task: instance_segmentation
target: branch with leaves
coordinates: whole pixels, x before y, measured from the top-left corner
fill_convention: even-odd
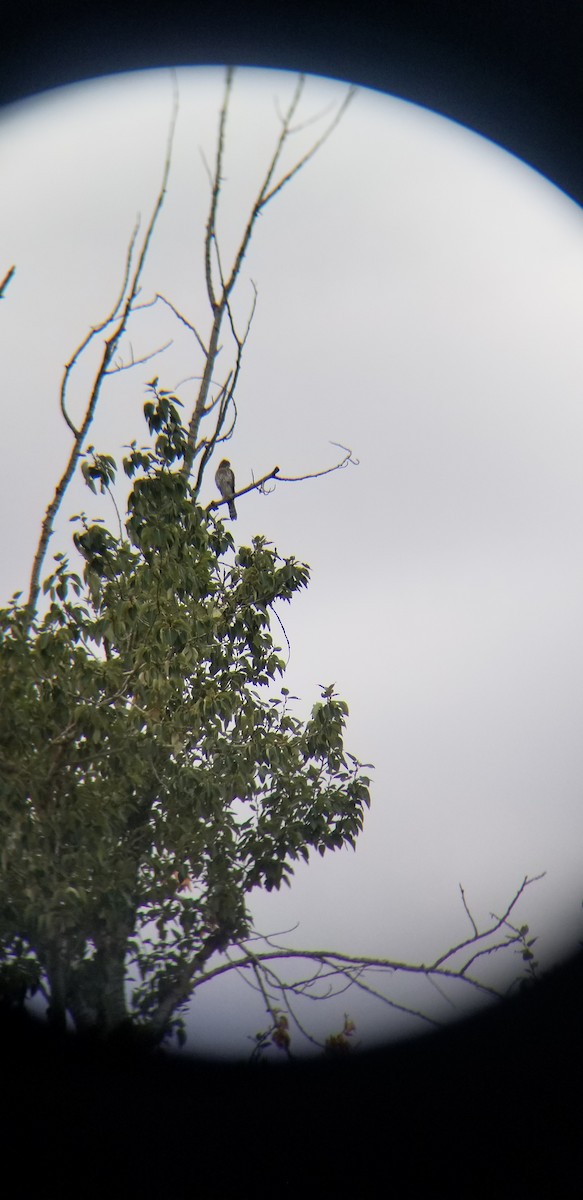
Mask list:
[[[356,91],[350,87],[320,134],[289,170],[276,175],[288,140],[311,123],[294,124],[306,82],[300,75],[289,107],[280,119],[280,132],[270,161],[245,224],[244,231],[229,272],[224,271],[217,230],[227,123],[235,71],[228,69],[220,113],[215,168],[209,175],[211,194],[204,244],[204,273],[212,320],[208,340],[201,336],[196,326],[167,298],[158,293],[149,301],[139,301],[140,285],[167,190],[178,111],[178,91],[175,83],[173,107],[160,188],[136,258],[139,229],[139,220],[129,241],[121,288],[112,309],[101,322],[89,331],[66,364],[60,391],[60,412],[74,440],[66,466],[44,515],[31,573],[28,596],[29,623],[34,620],[40,591],[41,574],[57,516],[82,455],[86,440],[94,419],[101,391],[107,377],[135,367],[170,349],[171,341],[135,359],[132,349],[128,361],[117,354],[134,314],[156,303],[163,303],[193,334],[204,357],[203,371],[189,424],[187,448],[182,468],[185,478],[189,478],[195,458],[200,457],[193,497],[198,495],[206,467],[217,444],[232,437],[236,421],[235,392],[239,378],[245,345],[249,336],[257,298],[256,286],[245,332],[238,334],[230,302],[259,216],[269,202],[294,178],[332,134]],[[81,423],[73,421],[68,408],[68,384],[90,346],[102,335],[106,336]],[[212,396],[222,327],[226,315],[235,345],[235,362]],[[200,435],[202,421],[213,416],[214,430],[208,435]],[[5,289],[14,271],[13,267],[2,283]]]

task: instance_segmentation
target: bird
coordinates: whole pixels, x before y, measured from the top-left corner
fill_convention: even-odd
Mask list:
[[[237,514],[233,498],[235,491],[235,477],[229,460],[223,459],[219,464],[215,477],[215,481],[219,491],[224,500],[228,500],[229,513],[231,520],[237,520]]]

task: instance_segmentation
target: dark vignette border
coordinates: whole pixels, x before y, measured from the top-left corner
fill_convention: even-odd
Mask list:
[[[554,972],[534,991],[449,1030],[342,1063],[256,1069],[201,1063],[153,1063],[125,1053],[98,1054],[90,1047],[49,1038],[41,1026],[4,1021],[0,1027],[0,1139],[5,1178],[12,1174],[24,1198],[41,1184],[62,1195],[103,1195],[106,1187],[130,1196],[214,1198],[277,1195],[285,1198],[387,1195],[469,1197],[577,1195],[580,1178],[583,962],[580,954]],[[0,18],[0,103],[7,104],[43,90],[97,75],[163,65],[235,63],[303,70],[352,80],[427,106],[468,126],[523,158],[579,203],[583,201],[583,10],[580,0],[366,0],[348,10],[329,0],[203,4],[196,0],[103,0],[98,4],[85,0],[4,0]]]

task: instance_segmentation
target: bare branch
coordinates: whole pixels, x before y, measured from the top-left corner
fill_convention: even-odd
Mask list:
[[[11,280],[15,273],[16,268],[14,264],[8,271],[4,278],[0,283],[0,299],[5,298],[5,292]]]
[[[331,444],[339,446],[346,451],[345,457],[338,463],[333,466],[314,473],[310,473],[297,477],[285,477],[280,475],[278,465],[258,480],[234,492],[233,500],[254,490],[264,491],[264,485],[273,478],[276,482],[297,482],[320,477],[344,468],[349,464],[354,465],[359,465],[359,460],[353,457],[352,451],[338,443],[332,442]],[[213,502],[206,506],[206,511],[210,512],[224,504],[229,504],[228,500],[221,499]]]
[[[520,940],[519,936],[512,938],[507,938],[502,942],[495,943],[491,946],[483,947],[479,950],[466,961],[460,969],[460,975],[465,974],[470,967],[480,958],[489,956],[507,948]]]
[[[276,618],[280,626],[285,638],[288,649],[288,664],[291,657],[291,646],[288,638],[287,633],[279,615],[273,607],[271,610]]]
[[[261,973],[257,963],[251,963],[259,989],[261,993],[268,1013],[273,1023],[271,1034],[280,1026],[280,1020],[278,1010],[272,1005],[271,1000],[264,985]],[[285,1038],[282,1045],[285,1050],[290,1057],[289,1038]]]
[[[231,499],[235,499],[253,490],[260,489],[268,480],[278,478],[279,467],[276,466],[272,471],[268,473],[259,480],[248,485],[244,488],[236,491]],[[206,511],[210,512],[224,504],[229,503],[229,500],[223,500],[214,501],[207,505]]]
[[[299,76],[292,98],[281,121],[281,129],[271,159],[252,207],[229,273],[224,271],[217,235],[217,216],[221,191],[225,133],[234,76],[233,69],[228,69],[224,97],[220,113],[214,174],[211,175],[205,162],[211,185],[211,198],[206,228],[204,257],[206,287],[213,318],[208,347],[206,367],[189,426],[188,447],[184,462],[183,473],[187,479],[191,471],[199,438],[200,423],[208,409],[208,393],[215,359],[218,352],[220,330],[225,312],[228,312],[232,333],[237,345],[237,361],[233,389],[239,371],[242,348],[247,337],[238,338],[228,300],[237,280],[252,237],[256,221],[266,205],[297,173],[317,152],[330,135],[340,120],[355,92],[354,87],[350,89],[322,134],[292,168],[275,181],[284,148],[290,136],[305,126],[292,124],[304,89],[305,77]],[[213,253],[219,278],[220,294],[213,279]],[[197,494],[202,480],[202,472],[199,468],[195,494]],[[207,454],[202,465],[202,471],[209,458]],[[215,430],[214,443],[218,440]],[[253,316],[252,312],[247,333]]]
[[[327,140],[341,119],[357,91],[356,87],[352,86],[349,89],[334,118],[321,136],[304,156],[298,162],[264,197],[262,207],[266,205],[310,160]],[[296,131],[288,129],[288,134]]]
[[[297,482],[309,479],[318,478],[338,470],[343,469],[348,465],[360,465],[358,459],[354,458],[351,450],[339,443],[331,441],[330,444],[334,445],[345,451],[345,457],[338,463],[329,468],[297,477],[284,477],[278,474],[278,481],[283,482]]]
[[[232,434],[236,420],[236,408],[233,396],[235,382],[232,371],[222,386],[216,398],[205,408],[205,414],[209,413],[219,404],[219,411],[214,432],[210,440],[204,440],[196,447],[195,458],[202,450],[202,455],[197,476],[196,484],[193,490],[195,496],[198,495],[206,465],[212,454],[216,444],[229,439]],[[222,431],[230,402],[232,402],[234,410],[234,416],[230,429],[223,435]]]
[[[319,1049],[323,1049],[323,1043],[311,1035],[300,1020],[292,1004],[289,996],[286,991],[284,994],[286,1007],[294,1023],[299,1031],[306,1040]]]
[[[230,305],[227,300],[226,306],[233,337],[237,346],[236,362],[234,371],[230,372],[221,390],[215,399],[206,405],[201,415],[206,416],[219,404],[219,412],[214,431],[210,439],[205,439],[195,448],[193,459],[203,448],[203,455],[199,467],[196,484],[193,490],[196,497],[199,492],[206,465],[216,445],[221,442],[229,440],[233,433],[237,417],[237,409],[234,397],[242,362],[243,351],[249,334],[256,306],[257,290],[253,284],[254,296],[251,310],[244,335],[241,339],[236,331]],[[223,430],[229,406],[233,408],[233,419],[230,427],[225,433]]]
[[[233,337],[239,350],[242,350],[248,338],[255,312],[257,301],[257,288],[251,280],[253,291],[253,301],[245,332],[242,338],[239,337],[236,331],[230,303],[227,300],[226,308],[230,324]]]
[[[185,471],[188,461],[192,464],[199,451],[203,448],[203,456],[199,467],[196,484],[193,490],[195,497],[199,492],[205,468],[216,444],[227,440],[231,437],[237,418],[237,411],[234,396],[242,363],[243,352],[251,326],[256,304],[257,293],[254,285],[254,298],[245,333],[242,338],[237,335],[228,300],[225,304],[237,350],[236,361],[234,371],[230,373],[218,396],[210,404],[206,403],[200,414],[198,419],[209,414],[219,402],[219,412],[214,431],[210,439],[205,439],[197,446],[191,448],[189,460],[185,457]],[[233,407],[233,420],[229,430],[222,432],[229,405]],[[203,377],[197,410],[204,387],[206,400],[211,380]],[[194,426],[192,421],[189,432],[189,445]]]
[[[217,310],[217,302],[212,279],[212,248],[216,238],[216,219],[222,179],[222,167],[226,124],[234,76],[234,70],[230,67],[227,71],[224,97],[220,112],[215,169],[212,185],[211,201],[207,223],[205,241],[205,276],[208,296],[213,312]]]
[[[350,984],[364,991],[390,1008],[403,1013],[417,1018],[439,1028],[440,1022],[419,1010],[397,1002],[366,983],[358,976],[349,976]]]
[[[306,129],[319,123],[325,117],[336,108],[336,102],[332,101],[324,107],[324,108],[294,125],[290,127],[289,131],[290,135],[302,132]],[[275,109],[280,123],[283,123],[284,117],[281,111],[278,98],[276,96],[275,101]]]
[[[151,307],[158,301],[164,304],[173,312],[174,316],[188,328],[192,332],[196,339],[201,350],[206,357],[208,352],[204,343],[196,328],[188,320],[169,300],[160,293],[157,292],[153,300],[141,305],[135,306],[135,309]]]
[[[464,907],[472,926],[474,934],[474,936],[478,937],[478,930],[476,924],[467,904],[463,887],[460,882],[459,887]]]
[[[249,936],[236,944],[240,954],[201,971],[192,967],[190,988],[192,992],[206,982],[231,971],[244,975],[251,969],[256,982],[246,981],[262,994],[271,1017],[281,1020],[272,993],[279,993],[286,1010],[297,1027],[310,1041],[315,1041],[300,1022],[290,1002],[291,996],[316,1001],[340,995],[354,986],[391,1009],[435,1026],[441,1022],[417,1007],[397,1000],[370,980],[376,974],[382,977],[399,975],[423,977],[436,988],[446,1003],[453,1003],[439,984],[450,982],[497,999],[501,998],[503,992],[468,973],[471,966],[480,958],[496,955],[519,943],[525,943],[525,929],[515,929],[506,919],[528,886],[544,876],[525,878],[508,905],[503,917],[491,917],[496,922],[481,933],[470,913],[462,891],[462,899],[474,931],[472,937],[452,948],[430,965],[423,963],[407,963],[382,957],[352,955],[330,950],[297,950],[275,943],[273,938],[252,931]],[[276,964],[286,962],[309,962],[315,966],[311,973],[298,979],[286,980],[279,974]],[[487,946],[479,944],[506,925],[512,934]],[[446,965],[449,959],[462,949],[473,950],[458,968]],[[268,946],[266,950],[250,949],[250,944],[260,940]],[[270,1038],[272,1031],[268,1030],[262,1037],[264,1046]],[[273,1031],[281,1028],[274,1020]]]
[[[66,466],[43,519],[41,533],[32,568],[27,606],[28,622],[32,622],[36,609],[40,587],[40,575],[57,514],[77,465],[87,433],[92,423],[100,393],[110,363],[125,332],[139,288],[139,284],[159,214],[164,202],[170,169],[174,136],[178,112],[178,94],[175,88],[166,153],[160,189],[143,240],[136,267],[130,281],[131,264],[137,228],[130,242],[127,255],[123,291],[112,311],[101,325],[93,329],[77,350],[66,368],[61,393],[61,408],[66,421],[74,436],[74,443]],[[96,334],[106,328],[114,319],[118,322],[111,335],[105,342],[101,360],[96,373],[82,424],[77,430],[66,413],[65,404],[66,385],[72,369],[82,352]],[[129,289],[122,304],[129,280]]]
[[[234,372],[230,371],[225,382],[221,384],[218,392],[215,398],[210,401],[205,410],[205,415],[209,415],[217,406],[224,406],[226,398],[229,392],[231,382]],[[210,445],[210,442],[199,443],[198,451],[204,445]]]
[[[71,373],[80,360],[84,352],[96,336],[107,328],[117,317],[125,296],[131,269],[135,244],[141,223],[138,217],[131,236],[126,254],[126,260],[122,285],[117,299],[111,311],[99,325],[93,327],[77,347],[67,365],[66,363],[60,391],[60,404],[61,412],[65,421],[75,438],[79,438],[79,432],[69,416],[66,407],[66,393]]]
[[[305,77],[300,76],[286,114],[283,118],[279,137],[262,185],[246,226],[226,287],[226,294],[230,293],[238,275],[251,238],[256,219],[271,199],[281,191],[307,162],[314,156],[334,130],[356,92],[356,88],[350,87],[334,118],[322,135],[296,164],[276,183],[272,183],[286,143],[292,132],[292,123],[304,89]]]
[[[160,347],[139,358],[135,359],[133,353],[133,348],[130,344],[131,361],[125,364],[120,358],[111,368],[107,368],[104,372],[105,376],[119,373],[131,369],[136,366],[144,364],[165,351],[174,344],[172,339]]]
[[[263,965],[273,961],[288,960],[305,960],[326,965],[332,973],[348,975],[349,970],[355,972],[353,979],[364,970],[374,970],[384,973],[401,973],[426,977],[430,976],[461,981],[482,992],[495,996],[500,994],[496,989],[479,981],[458,970],[432,965],[410,963],[378,957],[351,955],[332,950],[297,950],[285,947],[262,952],[246,952],[242,958],[228,961],[202,973],[192,986],[197,987],[204,982],[233,970],[249,966],[252,960]],[[503,943],[504,948],[509,943]]]
[[[249,245],[257,218],[267,202],[268,193],[290,131],[290,125],[301,98],[306,78],[300,74],[290,104],[282,122],[282,127],[270,162],[261,187],[252,209],[234,260],[230,275],[225,287],[225,295],[229,295],[240,272],[241,266]],[[271,191],[273,195],[283,187],[284,180],[279,185]]]
[[[249,952],[242,943],[238,945],[243,952],[241,958],[231,959],[203,972],[197,977],[192,973],[191,992],[212,978],[217,978],[232,970],[241,973],[252,967],[257,979],[260,971],[265,973],[266,988],[261,990],[264,995],[267,988],[279,991],[286,1010],[302,1033],[311,1041],[315,1041],[301,1024],[290,1002],[290,995],[315,1001],[339,995],[355,986],[390,1009],[437,1027],[442,1022],[417,1007],[395,999],[371,983],[369,976],[375,972],[392,975],[399,972],[424,977],[436,987],[438,979],[458,982],[493,998],[501,998],[501,992],[460,971],[451,970],[443,967],[435,969],[421,964],[408,964],[391,960],[352,956],[333,951],[298,951],[283,947],[265,952]],[[283,980],[274,968],[275,961],[297,961],[306,960],[315,964],[315,971],[304,980],[289,982]],[[332,989],[328,987],[323,995],[313,990],[316,985],[330,978],[344,981],[341,987]],[[508,943],[501,943],[495,950],[507,948]],[[272,1031],[268,1031],[264,1036],[266,1042]],[[275,1007],[270,1000],[270,1013]]]
[[[475,944],[476,941],[493,935],[501,928],[516,905],[519,899],[527,887],[543,878],[546,872],[533,877],[526,876],[508,906],[502,917],[497,918],[492,914],[490,915],[495,922],[490,928],[467,939],[459,943],[433,962],[431,970],[437,968],[450,959],[460,951]]]
[[[199,145],[199,151],[201,158],[209,183],[212,192],[214,185],[213,176],[202,147]]]

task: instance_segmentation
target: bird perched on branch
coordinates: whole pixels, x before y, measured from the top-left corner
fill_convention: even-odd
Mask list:
[[[219,464],[215,477],[215,481],[219,491],[224,500],[228,500],[229,513],[231,520],[237,520],[237,514],[233,498],[235,491],[235,478],[229,460],[223,459]]]

